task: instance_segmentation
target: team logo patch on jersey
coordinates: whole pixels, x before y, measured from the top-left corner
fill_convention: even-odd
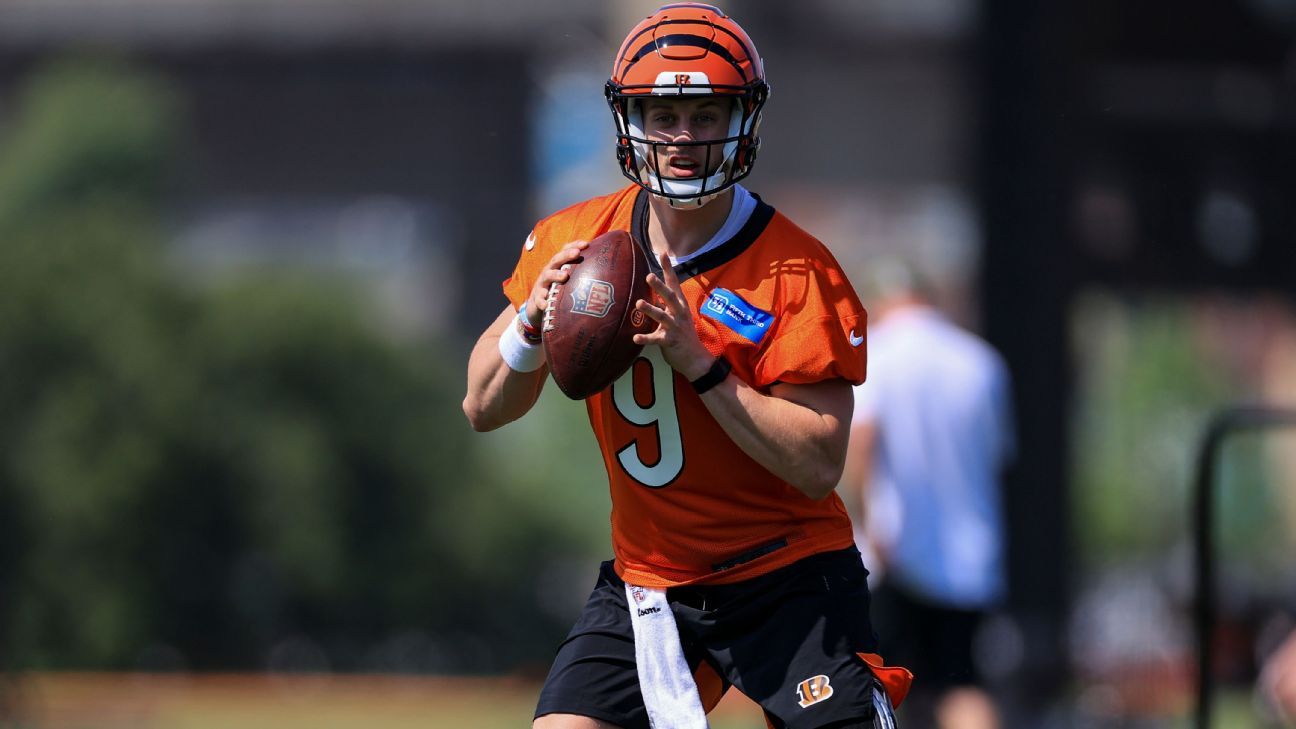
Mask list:
[[[721,288],[713,289],[700,308],[700,313],[718,321],[753,343],[760,343],[769,330],[774,320],[774,315],[753,306],[731,291]]]
[[[799,706],[805,708],[828,699],[834,694],[828,675],[818,675],[800,682],[796,689]]]
[[[599,318],[606,316],[613,305],[615,290],[612,284],[597,279],[584,279],[572,294],[573,302],[571,312]]]

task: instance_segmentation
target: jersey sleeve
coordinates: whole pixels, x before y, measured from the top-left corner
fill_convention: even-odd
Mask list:
[[[542,226],[538,224],[526,238],[516,265],[510,277],[503,282],[502,287],[505,294],[515,309],[521,306],[529,295],[534,284],[545,264],[554,255],[544,246]]]
[[[793,290],[780,307],[779,323],[755,368],[756,387],[767,387],[775,383],[806,384],[838,378],[857,385],[865,381],[867,356],[866,333],[867,315],[854,290],[843,272],[834,265],[814,266],[801,287],[787,287]]]
[[[502,284],[503,291],[515,308],[519,307],[529,295],[540,273],[552,257],[567,244],[577,239],[590,240],[609,229],[619,214],[628,215],[637,187],[631,185],[616,193],[578,203],[540,220],[526,238],[512,274]],[[624,227],[623,219],[617,224]]]

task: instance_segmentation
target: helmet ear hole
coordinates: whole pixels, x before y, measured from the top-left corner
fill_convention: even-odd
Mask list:
[[[629,169],[633,163],[631,161],[629,145],[627,141],[624,137],[619,137],[617,142],[616,153],[618,164],[623,170]]]
[[[624,172],[633,175],[637,175],[637,167],[633,150],[628,141],[619,150],[619,152]]]
[[[739,141],[739,146],[735,158],[735,165],[740,169],[750,165],[752,155],[751,150],[752,144],[745,138]]]

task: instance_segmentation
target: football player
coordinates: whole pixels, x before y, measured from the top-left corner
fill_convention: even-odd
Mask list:
[[[464,411],[475,430],[490,430],[521,417],[533,406],[547,378],[540,329],[551,283],[566,281],[564,265],[577,260],[588,241],[611,229],[627,229],[659,269],[647,276],[655,298],[635,305],[658,326],[635,340],[647,346],[623,377],[585,402],[605,462],[612,499],[612,559],[604,564],[584,610],[558,652],[541,694],[533,727],[540,729],[615,727],[634,729],[705,726],[704,716],[731,685],[761,705],[770,726],[798,728],[891,726],[891,707],[908,688],[909,672],[885,665],[877,655],[864,570],[846,510],[834,491],[842,472],[853,402],[851,386],[864,381],[866,311],[828,248],[741,184],[756,160],[762,109],[770,94],[761,59],[746,31],[715,7],[692,2],[665,5],[631,30],[616,53],[605,94],[615,122],[617,162],[631,185],[539,220],[503,288],[510,302],[479,339],[470,357]]]

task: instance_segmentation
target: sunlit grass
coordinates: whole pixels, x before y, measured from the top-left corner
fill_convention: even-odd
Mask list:
[[[539,687],[534,682],[509,679],[432,678],[393,676],[345,676],[93,674],[68,673],[27,675],[12,680],[19,701],[16,716],[0,718],[0,725],[17,729],[295,729],[524,729],[529,726]],[[733,691],[712,715],[711,729],[760,729],[765,726],[756,707]]]
[[[10,677],[6,684],[18,701],[16,715],[5,715],[1,709],[10,701],[0,701],[0,728],[17,729],[528,729],[539,685],[522,679],[331,675],[189,675],[57,673]],[[1219,691],[1212,729],[1269,729],[1276,725],[1259,716],[1250,692],[1237,687]],[[710,716],[710,729],[765,729],[758,707],[733,690]],[[1139,718],[1141,727],[1190,727],[1191,711],[1168,716]]]

